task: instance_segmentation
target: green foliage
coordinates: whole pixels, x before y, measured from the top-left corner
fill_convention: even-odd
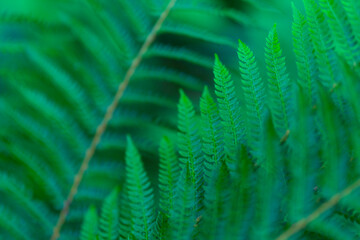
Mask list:
[[[312,41],[310,35],[309,27],[306,18],[293,4],[293,13],[294,19],[292,27],[293,40],[294,50],[296,56],[296,60],[298,72],[298,81],[304,90],[305,89],[307,95],[307,99],[310,99],[310,104],[315,104],[316,100],[316,79],[318,75],[316,59],[313,53],[314,49]]]
[[[0,224],[0,233],[11,229],[12,234],[5,234],[4,239],[12,239],[22,235],[19,223],[27,225],[31,239],[49,239],[61,214],[65,212],[65,221],[60,230],[60,239],[78,239],[82,218],[91,204],[99,208],[103,200],[115,186],[123,185],[125,163],[126,133],[131,134],[139,149],[144,153],[145,167],[156,164],[158,142],[164,134],[174,143],[176,136],[176,104],[179,88],[193,92],[195,96],[200,94],[211,73],[213,52],[225,51],[234,47],[234,38],[222,28],[227,23],[238,27],[246,20],[234,17],[238,10],[228,9],[218,0],[204,1],[180,0],[176,1],[160,0],[143,1],[109,0],[60,1],[56,5],[56,11],[46,9],[52,20],[35,15],[19,15],[9,12],[1,12],[0,35],[0,73],[0,116],[0,153],[1,176],[6,176],[0,190],[6,197],[0,197],[0,204],[14,220]],[[133,213],[128,212],[132,196],[121,196],[119,235],[127,236]],[[148,174],[151,181],[156,178],[156,168]],[[27,191],[16,192],[14,183]],[[80,169],[84,170],[84,175],[78,174]],[[78,182],[79,186],[75,189],[71,188]],[[83,160],[90,156],[89,163]],[[201,71],[192,67],[197,66]],[[135,227],[142,228],[143,224]]]
[[[153,233],[150,239],[314,239],[357,239],[359,226],[359,189],[360,185],[359,150],[360,133],[359,110],[356,94],[360,87],[358,71],[348,61],[342,50],[334,45],[333,35],[329,34],[328,19],[314,0],[304,0],[306,16],[294,6],[293,41],[298,67],[298,84],[290,79],[287,73],[276,27],[271,30],[266,42],[265,54],[268,82],[264,82],[253,53],[241,40],[238,49],[240,72],[239,85],[232,79],[229,71],[216,55],[214,64],[215,100],[206,86],[200,99],[200,116],[185,92],[181,89],[178,107],[178,143],[176,149],[167,138],[161,140],[159,183],[161,196],[157,221],[147,229]],[[244,95],[243,105],[237,98],[237,91]],[[179,167],[182,173],[174,185],[174,175],[178,177]],[[334,85],[328,83],[335,83],[341,79],[343,84]],[[177,155],[175,148],[181,160],[177,166]],[[138,219],[131,223],[135,225],[142,220]],[[125,178],[130,179],[134,176],[128,174]],[[335,78],[343,74],[344,79]]]
[[[239,102],[237,98],[235,90],[234,83],[228,70],[222,63],[217,55],[215,55],[214,70],[214,78],[217,100],[219,107],[219,111],[222,122],[224,127],[225,135],[224,133],[225,150],[230,159],[229,158],[230,162],[234,161],[236,157],[237,153],[237,147],[244,141],[243,136],[244,130],[242,125],[239,106]]]
[[[290,98],[292,94],[290,79],[287,72],[285,64],[285,59],[282,55],[282,49],[281,51],[278,35],[275,24],[268,36],[266,40],[265,57],[267,67],[268,77],[269,99],[271,102],[272,114],[276,130],[279,135],[284,135],[287,129],[289,129],[290,123],[290,111],[291,107]]]
[[[222,239],[226,240],[241,239],[359,239],[360,151],[360,108],[358,102],[360,45],[358,32],[360,5],[353,0],[304,0],[305,14],[293,6],[293,44],[298,72],[296,78],[289,75],[276,24],[265,39],[265,69],[259,68],[253,50],[240,40],[238,49],[239,77],[233,68],[226,67],[216,53],[214,64],[210,57],[213,53],[199,46],[217,44],[234,47],[233,41],[220,28],[211,32],[204,25],[212,25],[229,18],[233,21],[239,20],[231,10],[219,8],[208,1],[139,1],[108,1],[95,0],[76,3],[82,8],[82,14],[65,11],[57,23],[3,16],[1,54],[7,61],[1,63],[0,73],[5,94],[0,100],[1,118],[0,142],[0,239],[47,239],[52,235],[57,240],[56,230],[60,230],[60,239],[128,240],[177,239]],[[197,14],[210,15],[206,19],[213,24],[189,24]],[[203,86],[211,67],[214,75],[214,90]],[[159,152],[158,189],[152,183],[157,161],[152,161]],[[199,108],[191,101],[203,90]],[[179,91],[177,123],[174,114]],[[54,40],[54,33],[59,33],[59,39]],[[101,215],[97,212],[102,201]]]
[[[126,193],[125,193],[128,197],[131,214],[131,218],[132,234],[138,239],[146,239],[146,240],[150,238],[150,230],[155,220],[155,212],[153,208],[154,203],[153,190],[143,167],[138,151],[134,145],[130,137],[128,137],[128,144],[126,154],[126,181],[125,183]]]
[[[98,231],[97,226],[98,222],[98,218],[96,210],[97,209],[93,206],[91,206],[87,212],[84,218],[84,221],[82,227],[80,239],[83,240],[96,240],[97,238],[97,233]],[[112,234],[112,232],[109,233]]]
[[[159,170],[159,180],[160,202],[160,207],[163,213],[169,214],[169,212],[173,209],[174,203],[174,196],[175,192],[176,184],[178,180],[180,171],[178,161],[174,147],[169,138],[165,137],[160,141],[159,156],[160,154]]]
[[[255,156],[260,157],[259,147],[259,143],[261,139],[262,135],[262,124],[264,116],[264,106],[265,94],[264,83],[261,78],[260,74],[255,58],[254,53],[243,42],[239,41],[238,55],[239,59],[239,63],[241,75],[241,81],[244,94],[246,109],[246,116],[247,122],[246,126],[247,132],[247,140],[250,147],[252,151]]]

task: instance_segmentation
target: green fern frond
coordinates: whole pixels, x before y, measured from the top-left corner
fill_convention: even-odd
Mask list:
[[[267,67],[268,75],[269,100],[275,127],[277,132],[279,136],[283,136],[290,126],[291,115],[290,111],[291,107],[291,102],[290,98],[292,95],[292,86],[286,68],[285,57],[282,56],[282,49],[281,51],[278,35],[275,24],[268,36],[266,40],[265,57]]]
[[[217,55],[215,55],[214,69],[213,72],[214,73],[215,91],[217,97],[217,101],[219,105],[219,110],[222,123],[224,127],[225,141],[225,148],[226,154],[230,157],[230,161],[234,161],[237,153],[237,149],[240,144],[244,142],[244,132],[241,120],[239,102],[236,96],[235,88],[234,83],[228,70],[222,63]]]
[[[160,143],[159,154],[160,158],[159,169],[159,180],[160,202],[160,208],[162,212],[166,216],[168,216],[170,211],[173,209],[174,202],[174,197],[176,185],[180,172],[178,160],[176,154],[175,149],[170,139],[164,136]]]
[[[211,178],[213,170],[218,164],[222,160],[224,160],[225,156],[223,140],[223,128],[219,114],[218,108],[207,87],[205,87],[202,95],[200,100],[200,104],[202,123],[202,129],[203,151],[205,154],[204,171],[205,169],[205,183],[208,184]]]
[[[178,106],[178,126],[179,130],[178,135],[178,143],[180,158],[180,162],[183,170],[188,163],[188,165],[192,182],[196,190],[196,194],[197,210],[202,210],[203,192],[203,167],[204,161],[203,157],[202,150],[201,136],[198,128],[198,124],[194,108],[189,98],[185,94],[181,89],[180,94],[180,98]]]
[[[315,52],[317,60],[319,67],[321,81],[324,86],[330,89],[334,83],[339,83],[343,77],[339,62],[334,49],[334,45],[329,26],[325,19],[325,17],[321,10],[317,4],[314,0],[304,0],[304,2],[311,38],[314,45]]]
[[[119,214],[118,209],[118,189],[114,189],[110,194],[105,200],[102,209],[101,215],[99,221],[99,240],[114,240],[118,238],[118,218]]]
[[[138,151],[135,146],[130,137],[128,135],[127,139],[126,162],[126,181],[125,185],[129,201],[129,205],[131,209],[132,221],[132,234],[138,239],[146,239],[146,240],[150,238],[150,229],[154,223],[155,219],[154,199],[153,192],[151,185],[143,167]]]
[[[333,34],[335,41],[335,45],[337,49],[347,60],[350,65],[356,64],[360,62],[360,57],[359,53],[360,51],[360,47],[354,34],[349,21],[348,20],[347,15],[344,9],[339,0],[318,0],[324,12],[327,17],[328,22]]]
[[[229,170],[224,161],[220,161],[214,169],[212,177],[209,184],[206,188],[205,200],[204,201],[206,210],[203,215],[201,221],[201,229],[200,231],[204,239],[217,239],[221,238],[225,235],[225,231],[227,222],[226,221],[230,214],[229,209],[226,204],[230,198],[231,194],[230,188],[231,182]]]
[[[283,183],[281,175],[282,173],[280,166],[284,166],[280,162],[283,161],[279,148],[277,131],[271,117],[269,117],[265,120],[264,129],[264,137],[262,146],[265,158],[266,158],[264,163],[257,172],[256,186],[255,195],[257,204],[254,222],[257,227],[252,230],[251,235],[253,239],[273,239],[274,232],[281,230],[277,227],[280,220],[281,201],[276,201],[274,195],[280,196],[283,194],[282,187]]]
[[[239,63],[239,67],[241,75],[241,79],[242,87],[244,93],[246,110],[246,117],[247,121],[246,125],[247,133],[247,141],[255,157],[260,157],[260,152],[258,151],[261,144],[261,139],[262,129],[264,114],[265,90],[264,83],[261,77],[256,61],[254,54],[247,45],[240,41],[239,42],[238,53]]]
[[[341,0],[343,7],[347,14],[347,16],[352,27],[353,32],[354,34],[357,38],[358,44],[360,41],[360,5],[358,1],[354,0]]]
[[[191,238],[193,229],[195,224],[197,211],[196,210],[196,202],[195,193],[196,191],[195,186],[193,183],[191,169],[188,163],[182,171],[177,187],[177,194],[174,203],[174,207],[170,215],[169,222],[169,234],[167,239],[181,240],[185,240]]]
[[[299,84],[305,89],[309,103],[314,105],[316,101],[316,84],[315,82],[318,75],[317,65],[316,60],[314,53],[314,49],[313,45],[311,41],[310,33],[308,25],[306,18],[293,4],[293,16],[294,20],[292,26],[293,43],[297,66],[299,79],[298,80]]]
[[[123,191],[121,195],[120,202],[119,210],[120,214],[119,218],[119,239],[126,240],[127,240],[130,235],[131,235],[132,227],[132,217],[131,206],[129,198],[126,192]]]
[[[82,227],[80,236],[80,240],[97,240],[98,228],[98,216],[96,210],[97,209],[93,206],[91,206],[86,214],[84,218],[84,221]]]
[[[10,163],[21,167],[23,174],[15,173],[14,177],[34,190],[34,201],[44,202],[47,212],[60,216],[61,211],[70,217],[59,223],[53,237],[58,235],[57,231],[63,227],[65,236],[59,239],[75,240],[81,224],[80,217],[92,203],[99,207],[101,197],[105,198],[108,191],[118,184],[123,176],[117,174],[125,159],[113,157],[121,155],[125,149],[125,133],[131,133],[140,150],[153,155],[145,155],[146,161],[157,153],[156,141],[165,135],[174,141],[177,131],[174,105],[179,87],[199,93],[208,79],[206,72],[200,72],[190,68],[195,65],[205,70],[211,67],[212,53],[196,46],[200,44],[221,52],[220,46],[233,46],[233,38],[225,29],[187,20],[197,16],[198,12],[190,10],[173,10],[178,6],[190,6],[203,12],[204,18],[214,17],[222,23],[233,18],[216,4],[217,0],[204,2],[151,0],[117,1],[93,0],[74,2],[57,10],[54,21],[37,20],[32,16],[15,16],[8,14],[1,14],[0,34],[2,58],[8,60],[1,63],[1,88],[7,93],[1,101],[5,106],[1,108],[1,124],[4,130],[0,134],[1,141],[6,148],[0,159],[0,165]],[[81,183],[76,191],[71,192],[75,177],[95,135],[104,130],[92,153],[83,178],[78,179]],[[37,232],[33,239],[49,238],[57,219],[50,219],[46,230]],[[119,101],[113,99],[124,78],[130,84]],[[114,111],[109,115],[111,120],[102,128],[100,124],[109,109]],[[26,220],[32,228],[38,229],[40,222]],[[5,167],[0,172],[10,173],[15,168]],[[113,103],[119,103],[119,108],[109,106]],[[27,213],[19,211],[20,218]],[[170,3],[176,4],[172,10]],[[153,172],[149,178],[155,178]]]

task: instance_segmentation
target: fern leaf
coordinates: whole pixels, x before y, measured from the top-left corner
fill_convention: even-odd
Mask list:
[[[348,20],[347,15],[344,9],[339,0],[320,0],[319,2],[325,13],[327,17],[328,22],[333,34],[335,41],[335,45],[338,50],[347,60],[350,66],[356,64],[360,61],[360,46],[357,41],[353,32],[349,21]]]
[[[129,136],[127,138],[126,163],[126,189],[129,200],[129,205],[131,209],[132,221],[132,232],[137,239],[149,239],[152,225],[154,224],[155,218],[154,202],[153,191],[150,184],[148,177],[147,177],[142,164],[139,153],[134,144]]]
[[[168,236],[169,222],[169,216],[168,216],[161,212],[160,211],[156,219],[155,226],[153,229],[153,234],[152,232],[153,239],[160,240],[166,240],[167,234]]]
[[[231,213],[227,211],[229,210],[226,205],[229,199],[231,194],[230,189],[231,183],[229,170],[224,161],[221,161],[215,169],[214,169],[212,178],[210,184],[206,187],[205,198],[205,205],[206,211],[203,216],[201,220],[200,226],[203,239],[217,239],[221,238],[225,235],[226,223],[227,218]]]
[[[313,45],[311,41],[310,32],[308,28],[308,24],[306,19],[304,15],[296,8],[293,3],[293,14],[294,20],[292,26],[293,43],[296,60],[297,67],[298,71],[299,83],[306,91],[306,94],[310,104],[314,105],[316,101],[316,95],[315,82],[318,75],[317,65]]]
[[[118,214],[119,216],[118,207],[118,189],[114,189],[110,194],[105,200],[102,209],[101,216],[99,222],[99,239],[102,240],[114,240],[118,238]]]
[[[119,210],[120,212],[119,231],[119,238],[123,240],[127,240],[130,234],[131,234],[132,226],[132,219],[133,217],[131,211],[131,206],[129,198],[126,192],[124,190],[121,194]]]
[[[321,81],[324,86],[330,89],[334,83],[339,83],[343,77],[339,62],[334,49],[334,45],[330,29],[321,10],[317,4],[314,0],[304,0],[305,9],[307,14],[307,18],[311,37],[314,47],[320,74]]]
[[[202,147],[201,140],[194,108],[189,98],[185,94],[181,89],[180,94],[180,98],[178,106],[178,126],[179,130],[178,134],[180,161],[183,169],[187,163],[189,165],[191,178],[196,190],[197,211],[199,214],[202,208],[203,192],[203,162]]]
[[[84,218],[84,221],[82,227],[80,236],[80,240],[95,240],[97,239],[98,225],[98,218],[96,210],[97,209],[93,206],[91,206],[87,212]]]
[[[261,136],[264,114],[264,110],[265,94],[264,83],[261,78],[254,54],[243,42],[239,41],[238,53],[239,63],[239,67],[241,75],[241,80],[242,88],[244,93],[246,110],[246,116],[247,124],[246,122],[247,134],[247,141],[249,145],[252,150],[254,156],[260,157]]]
[[[194,227],[196,215],[196,210],[195,187],[193,183],[191,169],[188,163],[185,167],[184,167],[177,186],[177,194],[175,198],[173,211],[170,216],[169,223],[169,236],[167,239],[179,240],[183,240],[190,239],[192,235],[192,231]]]
[[[205,87],[202,96],[200,100],[200,104],[202,123],[202,127],[203,151],[205,154],[205,161],[204,165],[205,175],[205,183],[208,184],[213,170],[218,164],[225,156],[223,140],[223,128],[219,114],[218,108],[207,87]]]
[[[173,209],[173,205],[175,190],[176,183],[178,179],[180,171],[177,158],[174,147],[172,143],[169,138],[165,137],[161,141],[159,151],[160,158],[159,179],[160,203],[160,208],[163,213],[168,217],[170,211]]]
[[[290,99],[292,86],[291,85],[289,77],[286,71],[285,59],[282,55],[282,51],[280,47],[276,26],[275,24],[268,36],[266,40],[265,56],[268,73],[268,78],[269,96],[272,113],[276,130],[279,135],[282,137],[289,128],[290,124],[290,113],[291,105]]]
[[[238,145],[244,141],[243,137],[244,133],[240,115],[239,102],[236,96],[234,83],[229,72],[226,68],[221,62],[218,56],[215,54],[214,71],[214,78],[217,100],[219,107],[220,116],[224,127],[225,137],[225,148],[226,154],[230,157],[230,161],[235,161]]]
[[[360,43],[360,5],[358,1],[354,0],[341,0],[341,2],[347,14],[347,16],[352,27],[353,32],[357,38],[358,43]]]
[[[279,229],[278,221],[280,221],[280,212],[281,202],[276,200],[277,196],[283,195],[282,188],[283,190],[283,183],[281,175],[282,173],[282,169],[278,167],[281,166],[282,156],[279,148],[277,132],[271,118],[269,116],[265,121],[263,144],[263,151],[266,158],[264,163],[257,172],[258,174],[256,180],[257,181],[255,193],[256,197],[256,209],[255,218],[253,223],[256,223],[257,228],[252,230],[251,235],[251,239],[267,239],[269,240],[275,238],[271,235]]]

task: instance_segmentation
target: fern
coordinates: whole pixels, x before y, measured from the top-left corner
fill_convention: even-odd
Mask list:
[[[179,182],[178,181],[177,193],[174,204],[174,207],[169,219],[169,228],[168,239],[173,239],[178,240],[183,239],[187,239],[191,238],[195,222],[197,211],[197,201],[195,195],[196,190],[192,178],[191,170],[188,163],[184,168],[181,175]]]
[[[147,153],[145,159],[146,166],[157,152],[156,142],[165,134],[174,142],[176,135],[176,94],[180,87],[199,94],[208,78],[206,73],[199,74],[189,66],[195,65],[204,70],[212,67],[212,52],[207,52],[193,45],[202,44],[215,49],[225,45],[233,48],[233,39],[224,29],[214,26],[188,22],[186,18],[202,13],[205,19],[210,19],[224,23],[231,19],[235,19],[237,26],[247,19],[234,18],[237,11],[219,7],[219,1],[195,2],[188,0],[116,1],[88,0],[61,5],[52,15],[57,16],[53,22],[33,16],[19,16],[9,13],[1,14],[1,57],[9,60],[1,63],[1,90],[7,92],[0,98],[2,130],[0,134],[2,153],[0,158],[1,172],[10,175],[26,188],[33,191],[32,195],[23,195],[29,200],[23,208],[0,201],[8,209],[16,212],[16,219],[22,219],[32,229],[43,229],[34,233],[33,239],[59,238],[64,239],[77,239],[82,216],[89,205],[100,206],[103,198],[124,179],[124,158],[114,156],[123,156],[126,146],[126,133],[131,133],[140,150]],[[31,219],[40,201],[44,213],[42,217],[47,219],[46,224]],[[121,218],[120,235],[125,234],[128,223]],[[3,192],[15,198],[14,194],[4,187]],[[119,210],[121,215],[127,216],[126,211]],[[155,174],[151,173],[149,177],[153,180]],[[161,91],[166,87],[168,92]]]
[[[154,202],[153,195],[153,191],[150,184],[142,165],[139,154],[132,141],[128,136],[128,145],[126,153],[126,184],[125,182],[126,191],[129,201],[129,207],[131,208],[132,224],[132,234],[138,239],[150,239],[150,232],[149,230],[154,223],[155,219],[155,213],[153,208]]]
[[[179,145],[180,161],[183,169],[188,165],[189,169],[189,173],[188,173],[191,177],[192,183],[195,187],[196,191],[195,194],[196,194],[195,198],[197,203],[196,206],[196,210],[199,211],[202,209],[203,195],[203,159],[202,152],[201,139],[193,106],[189,98],[185,94],[181,89],[180,94],[180,98],[178,106],[179,132],[178,137]]]
[[[100,234],[99,235],[99,239],[104,240],[110,240],[117,239],[118,216],[119,214],[117,210],[118,198],[117,199],[118,191],[116,188],[106,199],[104,202],[101,215],[99,227]]]
[[[340,2],[341,1],[335,0],[321,0],[319,2],[324,11],[326,15],[335,40],[338,51],[346,57],[347,61],[351,64],[357,64],[360,60],[358,55],[359,49],[358,43],[352,31],[351,25],[347,18],[347,14],[345,12],[343,7]]]
[[[298,81],[301,86],[306,90],[308,100],[310,104],[316,104],[316,78],[318,74],[317,69],[316,63],[316,59],[313,53],[314,49],[312,41],[310,35],[309,27],[306,18],[293,4],[293,12],[294,20],[292,28],[293,38],[294,51],[296,56],[298,73],[299,73],[299,77]]]
[[[176,183],[178,179],[179,171],[178,161],[173,144],[171,142],[166,136],[161,141],[159,151],[160,159],[159,168],[160,166],[159,173],[159,187],[161,199],[160,200],[160,207],[162,211],[166,216],[173,209],[174,203],[174,195],[175,191]]]
[[[316,3],[310,0],[304,0],[306,16],[294,6],[293,41],[298,67],[298,85],[291,81],[286,71],[285,62],[279,43],[278,35],[275,27],[271,30],[266,43],[266,67],[268,71],[268,88],[265,87],[252,50],[241,41],[238,51],[240,71],[240,90],[231,79],[230,73],[216,55],[214,67],[216,101],[211,97],[211,90],[205,88],[200,99],[200,115],[184,91],[180,91],[180,98],[178,106],[178,145],[174,149],[166,138],[162,140],[160,148],[160,211],[155,224],[148,227],[157,239],[346,239],[354,239],[358,237],[359,222],[357,201],[360,187],[358,158],[359,150],[358,110],[356,92],[359,88],[356,69],[345,62],[344,52],[333,46],[327,21]],[[170,172],[175,171],[176,154],[176,148],[180,157],[181,175],[174,189]],[[245,114],[240,116],[241,105],[237,97],[237,90],[244,95]],[[330,83],[342,80],[343,84],[333,87]],[[199,209],[199,188],[202,195],[202,205]],[[341,79],[337,76],[344,75],[346,79]],[[335,61],[342,64],[334,66]],[[164,195],[168,197],[164,204]]]
[[[266,41],[265,55],[268,73],[268,83],[269,93],[271,101],[271,105],[274,122],[276,130],[279,135],[284,135],[290,126],[290,114],[291,105],[290,107],[291,86],[289,77],[286,71],[285,59],[282,55],[282,51],[280,47],[276,25],[274,25],[267,38]]]
[[[223,128],[219,115],[219,111],[214,100],[211,95],[208,88],[205,87],[200,101],[200,105],[202,122],[203,148],[203,152],[205,155],[205,161],[204,165],[205,173],[205,182],[209,184],[212,174],[212,170],[218,165],[220,161],[224,159],[225,155],[224,149],[223,138],[222,134]]]
[[[3,23],[16,22],[15,31],[27,36],[8,35],[17,38],[16,44],[4,43],[4,56],[10,60],[0,64],[6,95],[0,99],[1,118],[0,140],[0,239],[58,239],[87,239],[277,239],[355,239],[359,238],[360,140],[359,106],[357,94],[359,90],[357,58],[360,54],[359,40],[356,32],[358,5],[349,6],[350,0],[318,0],[304,0],[305,15],[293,5],[293,44],[298,70],[298,84],[289,77],[285,60],[276,26],[272,28],[266,40],[265,55],[265,69],[258,68],[254,52],[240,40],[238,48],[239,72],[222,63],[217,54],[213,65],[214,89],[202,87],[211,63],[207,48],[197,48],[193,43],[214,43],[234,47],[233,41],[222,31],[209,32],[205,26],[188,23],[182,14],[208,14],[215,22],[226,19],[239,20],[232,11],[214,6],[208,1],[95,1],[77,2],[84,10],[82,15],[63,11],[60,21],[49,26],[27,19],[23,22],[16,18]],[[33,24],[45,40],[38,39],[24,30]],[[158,187],[153,189],[154,169],[159,162]],[[50,37],[55,30],[61,34],[62,45]],[[177,118],[172,115],[180,87]],[[199,107],[193,101],[204,88]],[[62,58],[54,57],[67,50]],[[189,65],[193,65],[197,72],[190,71]],[[99,218],[97,209],[103,203]],[[156,144],[161,136],[160,147]]]
[[[217,55],[215,55],[214,70],[214,78],[217,100],[219,104],[219,111],[225,133],[225,150],[227,154],[231,159],[228,160],[233,161],[236,157],[236,150],[239,145],[244,141],[243,137],[244,131],[242,128],[242,125],[238,100],[236,96],[234,84],[232,80],[228,70],[222,63]]]
[[[93,205],[92,207],[90,207],[84,218],[84,222],[82,227],[80,239],[83,240],[96,240],[97,238],[97,230],[98,232],[97,226],[98,222],[98,218],[97,214],[96,209]]]
[[[254,155],[258,157],[260,153],[255,151],[258,149],[262,134],[262,124],[264,116],[264,104],[265,94],[264,83],[261,78],[259,70],[253,53],[243,42],[239,41],[238,55],[239,59],[239,63],[242,80],[242,86],[246,103],[247,134],[248,143],[252,150]]]

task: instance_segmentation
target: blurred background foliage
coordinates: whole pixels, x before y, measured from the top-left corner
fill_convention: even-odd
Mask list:
[[[265,44],[265,39],[269,31],[274,23],[278,23],[279,34],[281,43],[287,59],[288,65],[288,69],[291,75],[295,77],[296,71],[296,66],[294,63],[294,55],[292,49],[291,29],[292,17],[292,11],[290,1],[278,0],[269,0],[265,1],[261,0],[221,0],[224,6],[239,10],[245,15],[243,16],[236,16],[245,20],[247,24],[242,27],[235,30],[222,22],[217,21],[211,17],[200,14],[194,19],[192,13],[192,18],[187,20],[204,24],[204,26],[209,25],[220,28],[228,28],[228,33],[234,35],[234,39],[240,38],[253,49],[259,60],[260,65],[264,65],[263,51]],[[25,15],[36,19],[54,22],[59,21],[59,16],[64,9],[71,10],[81,14],[81,9],[76,7],[76,1],[72,0],[1,0],[0,2],[3,13],[16,13]],[[227,52],[230,58],[229,62],[237,62],[237,57],[233,50]],[[303,5],[301,0],[291,0],[300,10],[303,10]],[[179,18],[187,19],[189,13],[184,13]],[[251,20],[248,19],[249,15]],[[226,58],[226,56],[221,57]]]

